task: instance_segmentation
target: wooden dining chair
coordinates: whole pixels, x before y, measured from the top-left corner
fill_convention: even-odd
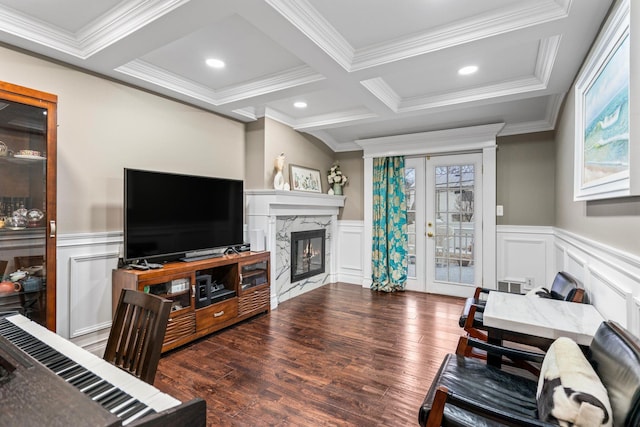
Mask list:
[[[171,308],[171,301],[158,296],[124,288],[121,293],[103,358],[107,361],[136,376],[149,384],[153,384],[159,360]]]

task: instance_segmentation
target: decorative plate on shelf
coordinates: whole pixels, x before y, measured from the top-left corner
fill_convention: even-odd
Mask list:
[[[12,157],[19,159],[39,160],[43,160],[46,159],[45,157],[41,156],[32,155],[28,154],[16,154]]]

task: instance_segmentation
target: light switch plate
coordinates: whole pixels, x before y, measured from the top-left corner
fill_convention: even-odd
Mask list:
[[[504,214],[504,209],[503,205],[497,205],[496,208],[496,216],[503,216]]]

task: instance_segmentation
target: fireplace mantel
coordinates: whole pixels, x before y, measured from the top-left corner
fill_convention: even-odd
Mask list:
[[[339,212],[339,208],[344,206],[345,196],[339,196],[320,193],[301,192],[297,191],[267,190],[245,190],[247,207],[246,213],[247,217],[252,216],[275,216],[298,215],[337,215]]]
[[[284,259],[278,260],[278,254],[283,252],[278,246],[278,238],[283,239],[283,233],[278,234],[278,218],[288,217],[301,218],[307,217],[311,220],[318,217],[326,217],[330,219],[324,224],[328,231],[328,236],[337,236],[337,219],[340,208],[344,206],[346,196],[340,196],[317,193],[275,190],[245,190],[247,229],[252,249],[263,248],[270,252],[271,270],[271,308],[275,310],[280,299],[289,297],[278,293],[281,289],[282,278],[289,275],[290,271],[285,271],[288,266]],[[330,257],[325,266],[328,280],[334,281],[336,274],[336,263],[334,257]],[[328,247],[329,253],[336,254],[336,239],[332,238]],[[304,291],[312,289],[307,283],[301,286]],[[264,236],[255,241],[256,236]],[[291,291],[286,295],[293,295]],[[278,271],[275,266],[280,266]]]

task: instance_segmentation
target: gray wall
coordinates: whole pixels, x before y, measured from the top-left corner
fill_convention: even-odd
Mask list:
[[[497,138],[498,149],[497,154],[497,204],[504,206],[504,217],[497,217],[497,225],[515,225],[554,226],[555,200],[554,194],[555,182],[555,145],[552,131]]]
[[[271,186],[265,187],[264,175],[265,155],[265,133],[264,128],[266,119],[262,118],[246,125],[245,150],[246,157],[245,158],[245,189],[258,189],[271,188]]]
[[[574,181],[575,113],[575,87],[567,95],[556,130],[556,226],[566,230],[635,255],[640,255],[640,196],[584,202],[573,202]],[[637,127],[640,123],[640,56],[634,47],[640,43],[640,32],[631,30],[631,64],[630,105],[631,117],[630,140],[631,154],[630,158],[632,194],[640,194],[640,135]],[[640,28],[640,3],[633,0],[630,4],[631,28]]]
[[[58,230],[60,234],[114,231],[123,230],[123,171],[124,167],[240,179],[244,178],[244,124],[136,89],[15,51],[0,47],[0,80],[58,95],[58,126],[57,206]],[[167,203],[172,201],[168,194]]]
[[[347,185],[343,187],[343,194],[346,196],[345,205],[341,210],[340,219],[345,220],[364,220],[364,164],[362,151],[352,151],[354,152],[336,153],[335,160],[339,163],[341,171],[348,177]]]
[[[574,145],[575,137],[574,116],[575,112],[574,89],[568,95],[557,127],[556,138],[556,215],[555,225],[560,228],[613,247],[640,256],[640,197],[634,197],[587,202],[573,202],[574,178]]]
[[[246,150],[246,163],[245,189],[273,189],[273,183],[276,172],[275,167],[275,160],[281,153],[285,154],[285,166],[283,172],[285,182],[289,182],[289,166],[293,164],[319,170],[323,192],[328,191],[327,172],[332,163],[334,154],[330,148],[313,136],[298,132],[288,126],[269,118],[262,118],[247,125]]]

